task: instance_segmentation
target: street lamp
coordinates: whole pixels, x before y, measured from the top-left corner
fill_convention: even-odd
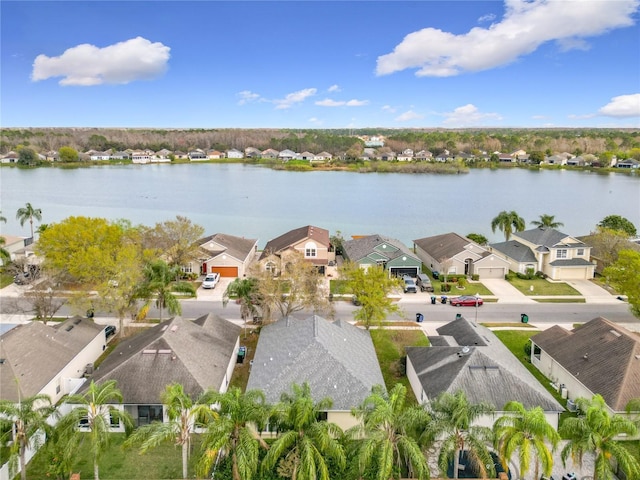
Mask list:
[[[477,292],[474,297],[475,297],[475,322],[477,325],[478,315],[478,307],[479,295]]]

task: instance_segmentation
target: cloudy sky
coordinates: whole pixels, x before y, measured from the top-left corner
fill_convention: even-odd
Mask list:
[[[258,1],[254,2],[190,1],[37,2],[1,1],[1,33],[0,120],[3,127],[49,126],[250,128],[471,127],[640,127],[640,0],[392,1]]]

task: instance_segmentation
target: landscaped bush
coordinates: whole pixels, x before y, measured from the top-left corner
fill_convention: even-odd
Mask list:
[[[182,293],[190,294],[188,295],[195,296],[196,294],[196,290],[193,284],[192,284],[188,282],[177,282],[172,286],[172,290],[175,292]]]
[[[505,276],[505,280],[510,281],[516,278],[516,274],[513,272],[509,271]]]
[[[475,281],[479,281],[479,274],[473,274],[471,277],[472,280]]]
[[[458,287],[458,288],[462,289],[467,285],[467,281],[465,277],[461,277],[457,279]]]
[[[548,277],[545,273],[541,271],[537,271],[535,274],[535,276],[542,279],[546,279]]]
[[[448,283],[442,283],[440,287],[440,291],[444,293],[445,292],[449,292],[451,289],[451,285]]]

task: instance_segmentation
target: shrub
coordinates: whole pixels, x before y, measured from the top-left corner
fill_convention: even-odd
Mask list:
[[[458,283],[458,287],[463,288],[466,286],[467,282],[466,278],[464,277],[459,277],[457,283]]]
[[[541,271],[537,271],[535,274],[535,276],[542,279],[546,279],[548,277],[545,273]]]
[[[514,279],[516,276],[514,272],[509,271],[505,276],[505,280],[509,281]]]
[[[440,291],[444,293],[445,292],[449,292],[451,289],[451,285],[447,283],[442,283],[440,289]]]
[[[471,277],[472,280],[475,281],[479,281],[479,274],[473,274]]]

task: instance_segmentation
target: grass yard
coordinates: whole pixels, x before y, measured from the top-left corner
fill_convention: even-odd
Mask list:
[[[3,271],[1,272],[0,273],[0,288],[3,288],[13,283],[14,279],[13,275],[10,274],[4,271]]]
[[[536,329],[536,327],[527,323],[528,324],[525,324],[517,322],[503,323],[499,322],[481,322],[481,326],[482,325],[488,328],[501,327],[508,327],[515,328],[513,327],[524,328],[529,328]]]
[[[165,442],[141,456],[136,448],[124,449],[122,445],[125,439],[125,434],[113,434],[110,447],[104,454],[100,463],[100,476],[101,480],[144,479],[182,479],[182,471],[181,448],[172,442]],[[27,478],[34,480],[56,478],[55,474],[49,473],[50,459],[46,448],[42,448],[28,465]],[[93,478],[93,464],[89,449],[89,445],[86,441],[76,452],[76,462],[72,472],[80,474],[80,478],[85,479]],[[195,474],[195,468],[199,455],[199,437],[195,435],[189,469],[191,479]]]
[[[541,303],[586,303],[586,301],[583,297],[577,298],[568,298],[564,297],[566,298],[545,298],[535,299],[536,302]]]
[[[529,296],[534,295],[551,295],[566,296],[575,295],[579,297],[580,293],[568,284],[561,282],[550,282],[544,279],[536,278],[529,280],[516,277],[508,281],[517,289],[524,294]],[[533,291],[531,291],[531,286],[533,286]]]
[[[378,329],[370,331],[387,390],[391,390],[396,383],[402,383],[407,388],[408,392],[407,396],[413,402],[417,402],[413,394],[406,375],[403,360],[405,356],[404,347],[409,346],[428,346],[429,344],[427,337],[421,330],[407,330]]]

